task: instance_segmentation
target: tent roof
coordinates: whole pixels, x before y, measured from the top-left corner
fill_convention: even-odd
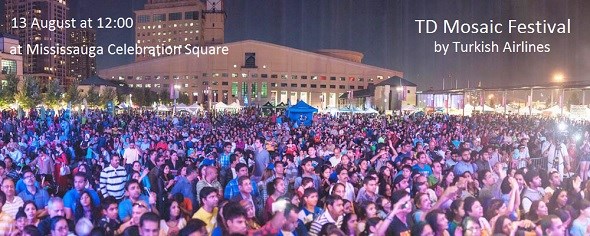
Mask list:
[[[261,106],[264,108],[274,108],[274,107],[270,101],[268,102]]]
[[[318,109],[314,107],[313,107],[301,100],[294,105],[288,108],[288,112],[303,112],[301,113],[308,112],[318,112]]]

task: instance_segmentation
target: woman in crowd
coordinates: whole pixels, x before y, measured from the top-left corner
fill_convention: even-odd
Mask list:
[[[91,222],[94,224],[98,223],[101,217],[100,209],[96,208],[93,204],[92,199],[89,192],[83,190],[81,194],[80,193],[80,198],[76,203],[76,208],[74,212],[74,217],[75,221],[77,221],[82,218],[87,218]]]
[[[165,235],[174,236],[178,235],[179,232],[187,223],[184,217],[180,208],[180,202],[173,198],[167,206],[166,211],[164,211],[162,215],[163,215],[162,219],[160,223],[160,235]]]
[[[341,229],[347,236],[355,236],[359,235],[358,228],[358,218],[356,214],[352,213],[348,213],[344,215],[342,224]]]

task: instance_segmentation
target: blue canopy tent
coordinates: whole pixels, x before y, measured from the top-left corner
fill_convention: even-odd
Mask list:
[[[287,108],[287,115],[291,121],[295,122],[299,124],[302,123],[307,126],[311,125],[313,118],[313,113],[319,112],[317,111],[319,110],[315,108],[300,100],[294,105]]]

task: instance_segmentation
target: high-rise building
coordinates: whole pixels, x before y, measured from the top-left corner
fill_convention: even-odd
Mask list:
[[[194,46],[216,44],[220,44],[224,42],[224,34],[225,14],[222,7],[224,3],[220,0],[209,0],[206,4],[199,0],[148,0],[143,10],[135,10],[135,28],[136,44],[141,47],[150,46],[182,46],[189,45]],[[140,54],[136,56],[136,61],[141,61],[153,58],[153,56],[148,54]]]
[[[18,37],[20,46],[41,44],[46,47],[51,47],[67,45],[66,29],[62,29],[58,28],[54,30],[40,27],[33,27],[13,28],[11,24],[12,19],[18,19],[25,18],[27,22],[33,22],[34,18],[41,20],[55,20],[59,21],[66,20],[68,12],[68,8],[66,4],[66,0],[5,0],[5,28],[7,32]],[[60,55],[36,55],[28,54],[23,48],[23,63],[24,74],[34,76],[43,79],[59,79],[61,84],[65,84],[68,73],[66,56]]]
[[[69,66],[70,76],[74,78],[79,81],[87,78],[96,74],[96,57],[91,57],[88,55],[82,55],[71,55],[68,62]],[[85,47],[83,46],[90,47],[96,46],[96,31],[93,29],[83,28],[78,29],[71,29],[68,34],[68,46]]]

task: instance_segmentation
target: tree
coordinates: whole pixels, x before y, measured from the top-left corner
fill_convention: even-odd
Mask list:
[[[40,91],[40,84],[38,78],[26,76],[23,80],[23,82],[19,91],[15,96],[17,103],[25,109],[29,109],[34,107],[40,104],[42,97]]]
[[[109,101],[112,101],[114,105],[115,104],[116,104],[118,99],[117,96],[116,89],[112,88],[105,88],[102,94],[100,94],[101,107],[106,105]]]
[[[19,79],[18,78],[15,73],[11,73],[6,75],[5,79],[6,83],[0,84],[0,107],[6,107],[10,104],[14,103],[15,99],[15,95],[17,91]]]
[[[47,91],[44,96],[44,101],[47,106],[54,108],[58,106],[61,100],[63,92],[58,80],[56,79],[52,79],[47,86]]]
[[[88,91],[86,95],[86,100],[89,106],[92,107],[96,107],[100,105],[100,97],[98,92],[96,86],[92,85]]]
[[[82,101],[82,96],[81,94],[79,89],[78,91],[78,82],[73,82],[68,88],[66,92],[65,101],[74,104],[76,104]]]
[[[190,99],[187,93],[180,93],[178,99],[177,98],[177,103],[181,103],[188,104]]]

